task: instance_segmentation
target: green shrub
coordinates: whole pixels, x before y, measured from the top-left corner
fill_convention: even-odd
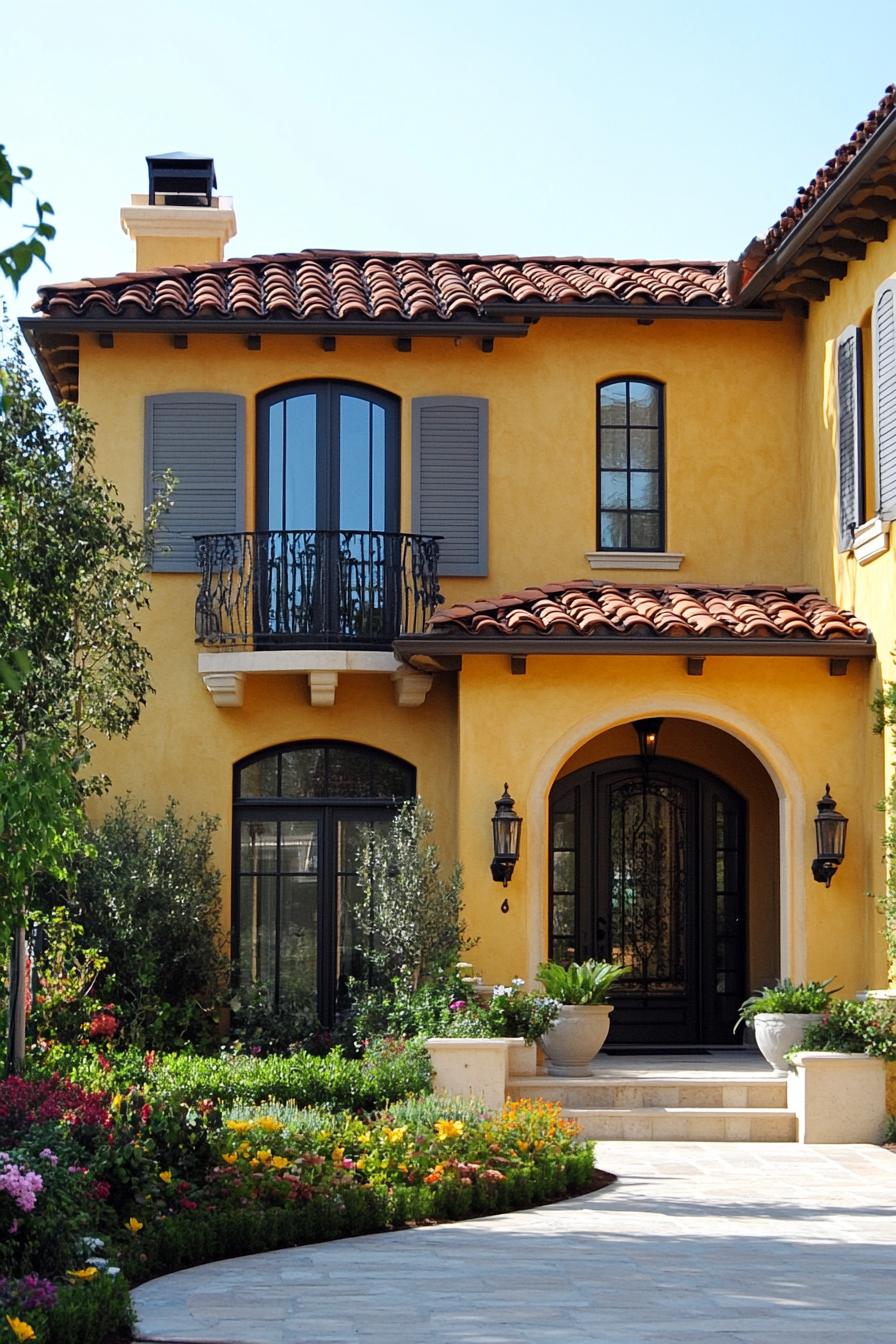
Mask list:
[[[91,837],[92,853],[79,859],[74,893],[67,901],[70,918],[83,928],[83,943],[107,963],[98,973],[94,994],[100,1001],[114,1006],[115,1041],[159,1049],[191,1041],[209,1040],[217,1034],[217,1008],[228,981],[229,965],[221,944],[220,875],[211,862],[211,840],[218,821],[206,816],[183,821],[174,800],[170,800],[161,819],[150,819],[143,804],[121,798]],[[58,906],[58,892],[46,898]]]
[[[57,1303],[47,1317],[46,1344],[106,1344],[112,1335],[120,1334],[129,1338],[136,1316],[130,1298],[127,1281],[123,1276],[101,1273],[88,1282],[60,1286]]]
[[[869,999],[861,1003],[850,1000],[834,1000],[824,1013],[820,1023],[810,1025],[805,1032],[798,1050],[861,1053],[890,1060],[896,1060],[896,1004]]]

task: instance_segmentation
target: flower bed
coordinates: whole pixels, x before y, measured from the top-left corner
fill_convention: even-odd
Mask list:
[[[413,1079],[429,1079],[413,1047],[376,1050],[366,1064],[341,1058],[150,1059],[141,1065],[140,1085],[113,1091],[88,1090],[58,1078],[0,1082],[0,1275],[0,1341],[33,1339],[41,1344],[99,1344],[131,1320],[126,1284],[208,1260],[417,1223],[505,1211],[588,1188],[593,1166],[592,1146],[576,1142],[577,1126],[561,1118],[558,1107],[544,1102],[511,1102],[497,1116],[468,1101],[408,1093]],[[294,1079],[314,1080],[321,1105],[296,1105]],[[356,1104],[373,1096],[379,1103],[364,1110]],[[272,1099],[255,1104],[266,1089]]]

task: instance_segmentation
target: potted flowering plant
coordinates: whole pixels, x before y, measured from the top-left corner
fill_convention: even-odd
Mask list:
[[[748,997],[741,1006],[734,1031],[744,1022],[753,1026],[758,1049],[777,1074],[787,1073],[787,1053],[799,1045],[807,1028],[819,1023],[835,990],[830,989],[832,977],[823,982],[796,983],[786,978],[771,987],[766,986]]]
[[[590,1063],[605,1042],[609,1029],[609,1015],[614,1007],[606,1002],[612,986],[631,971],[629,967],[590,959],[580,963],[573,962],[566,966],[552,962],[541,964],[537,977],[544,986],[549,996],[559,1004],[557,1020],[543,1036],[541,1042],[548,1060],[549,1073],[562,1076],[588,1076]]]

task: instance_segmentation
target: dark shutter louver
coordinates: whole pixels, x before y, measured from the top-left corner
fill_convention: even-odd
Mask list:
[[[157,492],[159,478],[167,468],[176,479],[172,508],[163,516],[155,536],[152,557],[154,571],[195,572],[197,567],[193,539],[194,534],[242,532],[244,524],[245,399],[227,394],[199,393],[179,393],[146,397],[145,422],[145,498],[147,505]]]
[[[880,289],[874,306],[874,365],[875,439],[878,485],[878,512],[883,520],[896,519],[896,286],[889,280]]]
[[[838,492],[839,548],[843,552],[851,549],[856,527],[864,520],[864,504],[862,406],[861,333],[857,327],[849,327],[839,338],[837,344],[837,431],[839,486]]]
[[[439,575],[483,575],[487,573],[487,434],[488,402],[483,399],[454,396],[416,398],[412,405],[412,458],[413,530],[421,534],[440,536]]]

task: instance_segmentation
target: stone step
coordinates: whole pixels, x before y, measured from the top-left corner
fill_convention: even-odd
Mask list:
[[[578,1122],[583,1138],[601,1140],[641,1140],[715,1142],[797,1142],[797,1116],[784,1109],[769,1107],[678,1107],[642,1106],[633,1108],[564,1108],[563,1115]]]
[[[577,1079],[538,1075],[526,1077],[511,1077],[506,1088],[509,1098],[537,1097],[556,1102],[566,1108],[599,1110],[657,1108],[664,1110],[681,1107],[692,1109],[723,1109],[782,1108],[786,1107],[786,1080],[773,1077],[723,1080],[627,1079],[623,1081],[601,1081],[594,1077]]]

